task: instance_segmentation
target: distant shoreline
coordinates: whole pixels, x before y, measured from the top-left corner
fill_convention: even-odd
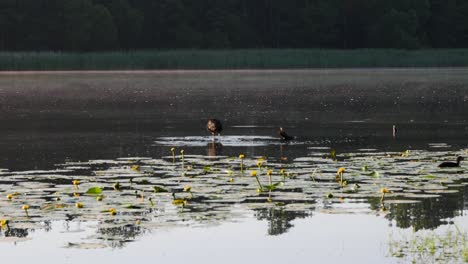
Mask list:
[[[5,70],[0,70],[0,76],[17,75],[62,75],[85,74],[125,74],[133,75],[146,74],[179,74],[210,73],[214,73],[227,72],[243,74],[244,73],[285,73],[290,72],[301,73],[299,72],[321,74],[336,73],[354,73],[358,74],[363,72],[372,73],[392,72],[397,73],[411,73],[420,72],[426,74],[431,71],[440,73],[440,71],[467,71],[468,74],[468,66],[453,67],[448,66],[446,67],[385,67],[363,68],[293,68],[283,69],[279,68],[275,69],[258,69],[254,68],[248,69],[162,69],[140,70],[115,70],[111,69],[105,70]]]
[[[335,50],[329,49],[247,49],[243,50],[155,50],[145,51],[107,52],[74,53],[66,52],[0,52],[0,72],[13,71],[91,71],[131,71],[178,70],[244,70],[325,69],[421,68],[453,68],[468,67],[468,49],[436,49],[414,50],[377,49]]]

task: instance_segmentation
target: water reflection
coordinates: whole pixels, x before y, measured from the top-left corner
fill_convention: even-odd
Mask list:
[[[458,154],[440,151],[427,151],[391,153],[368,149],[353,153],[338,153],[339,158],[335,160],[330,157],[327,148],[315,148],[312,156],[288,160],[270,158],[262,161],[266,167],[273,169],[273,182],[279,184],[271,192],[272,201],[266,198],[271,194],[255,192],[257,185],[252,177],[240,174],[240,160],[223,156],[218,152],[223,150],[222,144],[214,142],[207,145],[208,150],[215,149],[213,155],[185,155],[185,164],[191,164],[192,169],[183,176],[180,155],[173,163],[172,156],[159,159],[133,157],[110,160],[92,160],[88,162],[68,162],[58,165],[59,170],[46,171],[13,172],[5,171],[1,172],[5,185],[0,185],[1,196],[20,187],[23,191],[9,203],[3,205],[10,220],[23,216],[23,221],[14,221],[3,227],[0,236],[26,238],[38,228],[51,232],[51,221],[63,219],[65,230],[71,232],[70,223],[92,221],[101,218],[96,227],[93,238],[106,242],[107,246],[120,248],[158,227],[202,225],[209,225],[222,223],[250,211],[254,213],[257,220],[268,222],[267,235],[277,236],[288,232],[294,227],[293,220],[312,217],[314,210],[332,213],[361,213],[381,215],[383,209],[378,192],[379,186],[384,185],[393,190],[393,195],[385,199],[385,218],[400,228],[434,229],[466,211],[468,177],[465,166],[454,170],[440,170],[435,161]],[[78,171],[82,180],[79,191],[83,193],[92,186],[101,186],[105,193],[104,200],[99,202],[92,196],[73,197],[72,193],[77,191],[71,184],[71,179],[75,179]],[[338,185],[335,180],[336,167],[347,166],[345,177],[351,186],[359,182],[359,189]],[[38,206],[31,210],[32,219],[25,219],[23,212],[14,209],[30,200],[34,198],[37,204],[45,203],[39,210]],[[257,159],[247,158],[243,160],[246,168],[257,170],[262,182],[267,185],[266,171],[258,165]],[[380,176],[362,175],[360,167],[365,164],[372,168],[376,168],[384,174],[390,172],[395,175]],[[153,186],[162,186],[175,194],[173,198],[168,192],[154,193]],[[116,217],[109,214],[109,207],[117,207],[119,211]],[[74,203],[79,201],[86,205],[82,210],[75,209]],[[117,180],[121,186],[118,191],[113,190],[112,186]],[[187,203],[175,204],[173,199],[183,199]],[[286,177],[279,172],[283,167],[289,173]],[[421,175],[414,170],[425,170]],[[314,179],[310,175],[318,170]],[[192,189],[188,192],[184,189],[188,186]],[[61,196],[60,202],[54,199]]]
[[[24,238],[28,237],[31,231],[32,231],[33,233],[34,229],[22,228],[11,228],[7,226],[6,227],[1,229],[5,231],[3,231],[3,235],[6,237],[9,237]],[[1,236],[1,231],[0,234]]]
[[[424,199],[420,203],[414,204],[400,204],[397,206],[393,206],[389,208],[390,213],[385,217],[390,220],[394,220],[397,227],[402,228],[410,228],[410,227],[416,231],[422,229],[434,229],[444,224],[448,224],[451,218],[463,215],[463,212],[468,209],[464,205],[467,200],[464,194],[466,188],[460,188],[461,193],[453,194],[447,194],[437,198]]]
[[[236,216],[236,210],[255,213],[256,219],[268,221],[268,235],[281,235],[292,229],[294,220],[312,216],[314,210],[328,210],[333,213],[378,212],[381,207],[376,189],[390,185],[397,190],[403,184],[408,192],[417,187],[391,178],[403,175],[395,172],[399,166],[391,167],[392,159],[381,162],[372,159],[376,152],[382,152],[378,159],[387,159],[385,152],[432,149],[438,156],[423,152],[426,163],[416,168],[411,167],[416,162],[405,160],[403,171],[423,184],[429,181],[420,179],[430,173],[442,178],[452,178],[448,184],[466,183],[466,167],[454,175],[434,170],[432,162],[453,154],[465,155],[467,128],[467,102],[458,94],[466,92],[468,78],[465,71],[444,69],[444,74],[406,71],[404,76],[394,71],[380,70],[378,79],[373,77],[376,71],[363,72],[331,71],[325,74],[313,71],[282,72],[152,73],[122,76],[116,73],[92,74],[6,75],[0,76],[0,89],[3,101],[0,117],[3,126],[0,132],[0,161],[3,167],[15,172],[34,169],[49,170],[42,174],[5,173],[1,175],[0,190],[1,198],[14,187],[26,192],[23,200],[0,204],[1,208],[19,208],[21,204],[31,200],[38,203],[53,202],[55,192],[66,192],[62,199],[69,205],[65,210],[53,210],[46,216],[39,210],[41,228],[51,231],[50,221],[64,221],[65,225],[78,221],[99,221],[94,233],[99,240],[110,241],[111,247],[121,247],[155,228],[151,225],[186,225],[222,223]],[[432,198],[417,198],[419,203],[388,204],[387,219],[402,228],[427,229],[435,228],[466,210],[466,187],[447,186],[452,190],[457,189],[459,193],[444,193]],[[225,161],[222,157],[236,157],[243,152],[250,158],[261,156],[272,158],[267,165],[276,170],[283,167],[297,178],[287,178],[284,189],[273,193],[273,200],[281,200],[284,205],[267,204],[263,196],[257,194],[255,184],[251,178],[228,175],[223,171],[239,171],[239,165],[235,160]],[[177,191],[178,197],[189,197],[180,191],[187,185],[193,186],[194,196],[184,208],[174,207],[170,195],[158,194],[151,195],[158,209],[150,208],[147,199],[142,204],[135,199],[134,191],[150,196],[154,185]],[[80,176],[89,186],[100,185],[106,191],[105,206],[98,208],[93,197],[72,198],[72,192],[67,190],[71,178]],[[351,178],[365,187],[359,193],[348,193],[332,182],[338,166],[348,167],[357,179]],[[215,142],[205,135],[206,116],[215,116],[225,120],[225,133]],[[2,229],[1,237],[29,237],[36,229],[22,225],[30,221],[22,219]],[[158,158],[170,155],[170,147],[183,148],[188,155],[186,166],[193,163],[193,169],[182,178],[180,159],[174,165],[171,159]],[[366,161],[373,164],[376,171],[385,170],[392,173],[376,179],[359,171]],[[284,143],[277,137],[276,124],[287,126],[298,139]],[[125,208],[117,215],[124,220],[113,221],[102,212],[112,206],[130,206],[137,208],[129,212]],[[149,161],[136,160],[125,163],[115,157],[156,157]],[[79,212],[73,205],[78,201],[84,201],[86,213]],[[122,192],[114,194],[112,186],[116,181],[122,185]],[[313,185],[310,175],[318,168],[317,185]],[[16,216],[17,210],[9,209],[0,216]],[[330,159],[330,149],[335,149],[338,154],[335,162]],[[246,168],[257,169],[255,160],[250,160]],[[142,171],[131,171],[131,165],[138,165]],[[456,88],[454,94],[447,96],[448,88]],[[311,201],[318,202],[314,209],[306,204]],[[431,142],[441,142],[445,145],[427,145]],[[56,172],[55,168],[71,170],[67,172]],[[207,166],[213,166],[209,173],[202,169]],[[141,227],[135,224],[135,219],[141,219]],[[335,198],[324,198],[331,191]],[[398,133],[392,128],[393,124],[398,124]],[[349,156],[358,158],[349,163]],[[88,161],[109,160],[102,163]],[[289,207],[300,206],[299,210]]]
[[[97,231],[97,238],[101,240],[106,241],[107,245],[113,248],[120,248],[124,247],[126,243],[134,241],[144,234],[145,232],[141,227],[134,224],[124,224],[124,225],[112,227],[98,227],[96,233]],[[110,222],[109,222],[103,224],[107,224],[114,225],[117,223]]]
[[[283,234],[287,232],[294,226],[292,222],[297,219],[301,219],[312,216],[312,211],[302,211],[286,210],[280,207],[278,208],[268,208],[255,210],[255,217],[259,220],[264,220],[268,221],[268,227],[267,231],[268,235],[274,236]]]
[[[222,153],[223,145],[221,143],[217,142],[210,142],[212,143],[208,143],[207,148],[207,155],[213,157],[220,155],[224,155]]]

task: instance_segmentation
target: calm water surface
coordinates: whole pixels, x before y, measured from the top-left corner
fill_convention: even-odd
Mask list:
[[[408,150],[422,150],[430,152],[462,153],[468,146],[468,68],[451,69],[307,70],[245,71],[208,71],[0,73],[0,100],[2,128],[0,132],[0,167],[11,171],[54,170],[59,163],[128,157],[159,157],[170,155],[170,147],[184,148],[186,154],[217,156],[236,156],[244,152],[248,157],[263,156],[274,159],[287,158],[287,163],[297,158],[309,157],[318,152],[328,153],[333,148],[340,154],[370,151],[397,152]],[[106,240],[107,249],[85,249],[67,248],[68,243],[86,243],[97,231],[98,222],[89,221],[50,219],[45,228],[24,228],[30,232],[15,234],[28,240],[8,240],[5,236],[0,246],[8,259],[26,263],[41,257],[49,263],[80,263],[91,260],[88,250],[97,261],[120,263],[151,258],[157,261],[207,263],[222,262],[235,263],[248,261],[280,263],[296,263],[313,260],[335,263],[352,260],[364,263],[392,263],[405,261],[389,255],[389,235],[411,234],[412,229],[442,229],[454,222],[466,230],[467,188],[461,186],[456,193],[425,201],[403,214],[383,215],[373,208],[378,202],[366,201],[352,210],[336,214],[318,210],[285,212],[278,215],[273,211],[249,210],[241,206],[233,216],[209,225],[188,224],[180,226],[132,230],[125,240]],[[223,120],[224,132],[216,144],[212,144],[204,126],[210,116]],[[297,138],[293,142],[283,143],[277,137],[277,129],[280,125]],[[397,138],[392,137],[392,125],[398,126]],[[61,257],[49,259],[52,255]]]

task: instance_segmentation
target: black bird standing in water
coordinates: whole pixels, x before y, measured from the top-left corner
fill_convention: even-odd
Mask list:
[[[219,133],[218,134],[219,137],[222,130],[222,126],[221,121],[220,121],[217,119],[209,119],[206,126],[207,130],[211,133],[213,137],[213,141],[214,141],[215,133]]]
[[[294,139],[294,137],[289,135],[284,131],[282,127],[280,127],[278,133],[279,131],[279,135],[283,138],[281,139],[288,141]]]
[[[460,162],[465,159],[463,157],[459,156],[458,158],[457,156],[457,161],[455,162],[444,162],[438,165],[438,167],[442,168],[447,167],[458,167],[460,166]]]

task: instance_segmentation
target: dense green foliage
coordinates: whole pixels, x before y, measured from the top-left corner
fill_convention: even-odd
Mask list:
[[[460,0],[288,0],[100,0],[0,0],[0,50],[7,51],[32,50],[83,51],[145,49],[174,49],[183,48],[206,49],[272,48],[415,48],[453,48],[468,47],[468,2]]]
[[[374,67],[435,67],[468,66],[468,49],[394,50],[386,49],[326,50],[312,49],[249,49],[245,50],[182,50],[111,52],[66,53],[60,52],[0,52],[0,70],[127,70],[150,69],[256,69],[305,68],[351,68]]]

